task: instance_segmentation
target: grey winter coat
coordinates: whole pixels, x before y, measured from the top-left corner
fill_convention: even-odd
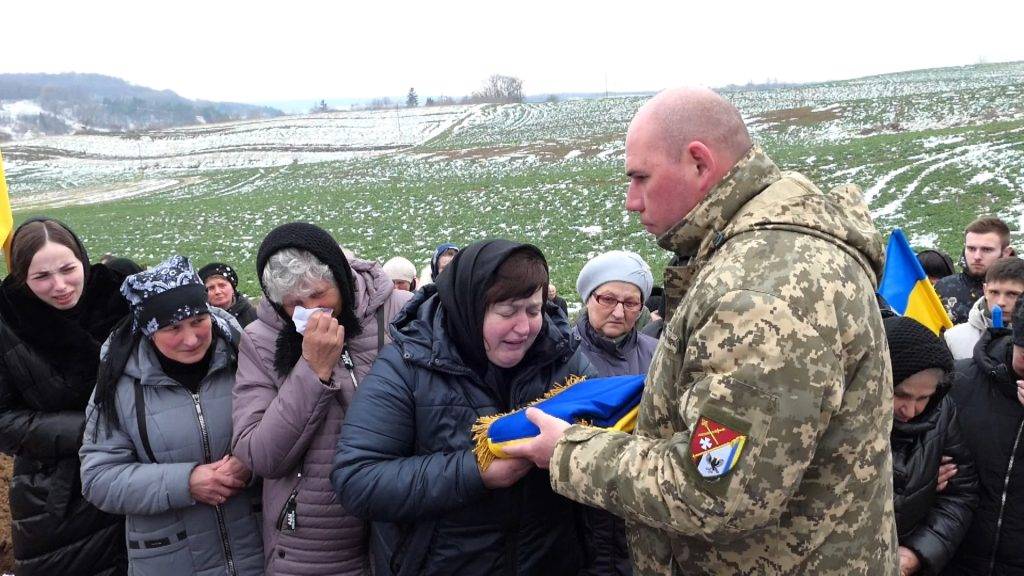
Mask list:
[[[573,335],[580,343],[580,349],[586,355],[600,377],[624,375],[647,374],[658,340],[640,332],[638,325],[618,343],[603,337],[590,325],[585,309],[580,315],[573,329]]]
[[[236,345],[216,336],[209,370],[195,397],[185,387],[164,374],[151,342],[144,337],[127,363],[117,386],[116,398],[119,429],[110,431],[102,420],[93,434],[99,415],[93,400],[88,405],[86,431],[80,452],[83,496],[104,512],[125,515],[130,575],[258,576],[264,573],[260,537],[259,489],[254,486],[243,490],[218,507],[195,502],[189,491],[189,478],[196,465],[214,462],[229,453],[231,437],[231,397],[236,365]],[[148,458],[137,417],[137,396],[141,392],[147,436],[156,463]],[[229,323],[232,337],[237,342],[241,329],[228,313],[215,308],[212,312]]]
[[[346,341],[355,369],[351,373],[340,360],[334,370],[332,385],[325,386],[302,357],[286,377],[280,377],[274,367],[277,335],[286,325],[264,297],[258,306],[258,319],[247,327],[242,338],[234,398],[235,454],[263,479],[264,538],[267,574],[279,575],[367,574],[368,568],[366,523],[348,513],[339,503],[329,480],[338,434],[355,390],[353,379],[360,381],[367,375],[380,347],[391,339],[377,330],[391,321],[412,294],[396,290],[379,265],[354,259],[349,262],[354,276],[355,312],[363,333]],[[294,529],[290,529],[285,511],[294,502]]]

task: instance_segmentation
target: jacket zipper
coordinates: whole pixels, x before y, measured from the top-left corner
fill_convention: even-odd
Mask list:
[[[224,555],[230,576],[237,576],[237,571],[234,564],[222,507],[218,504],[214,509],[218,525]],[[190,393],[193,400],[198,421],[200,427],[206,464],[212,463],[212,455],[208,431],[200,402],[200,398],[198,393]]]
[[[342,353],[342,360],[345,367],[349,372],[354,389],[358,389],[358,384],[354,370],[355,366],[353,361],[348,350],[347,346],[344,346]]]
[[[988,574],[991,576],[994,572],[1000,537],[1001,527],[1007,495],[1008,488],[1014,464],[1016,454],[1024,427],[1024,419],[1022,419],[1013,445],[1004,481],[1004,485],[1001,497],[1000,507],[996,525],[995,536],[993,542],[992,556],[990,560]]]
[[[297,481],[295,487],[291,492],[279,516],[277,524],[277,528],[279,532],[295,532],[297,529],[297,497],[302,476],[300,470],[297,475]]]

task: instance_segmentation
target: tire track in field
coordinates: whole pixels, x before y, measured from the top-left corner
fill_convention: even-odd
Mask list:
[[[886,190],[891,181],[902,175],[915,169],[921,170],[912,181],[898,193],[891,191],[897,196],[883,206],[872,208],[871,213],[873,218],[889,217],[899,211],[906,199],[916,192],[927,176],[947,166],[964,162],[965,158],[969,158],[1010,148],[1020,146],[1021,142],[1010,141],[988,142],[972,143],[954,147],[925,157],[886,173],[865,191],[864,197],[869,206]]]
[[[269,180],[285,171],[288,166],[275,168],[262,168],[254,175],[240,182],[228,186],[220,190],[211,191],[202,194],[202,198],[216,198],[230,196],[241,192],[257,183],[264,181]]]

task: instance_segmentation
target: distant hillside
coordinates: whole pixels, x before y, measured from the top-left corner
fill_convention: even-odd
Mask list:
[[[169,90],[160,91],[134,85],[117,78],[96,74],[65,73],[61,74],[0,74],[0,141],[45,135],[57,135],[84,132],[120,132],[279,116],[284,113],[274,108],[244,104],[189,100]]]

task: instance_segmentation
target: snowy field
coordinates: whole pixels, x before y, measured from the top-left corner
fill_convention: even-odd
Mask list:
[[[493,235],[534,241],[548,254],[559,289],[571,299],[576,273],[590,254],[613,248],[637,249],[658,267],[666,258],[623,207],[626,180],[622,170],[625,128],[645,96],[516,105],[483,105],[317,114],[120,135],[81,135],[23,140],[2,145],[17,219],[44,212],[63,219],[82,234],[95,258],[107,251],[152,264],[175,251],[191,255],[201,264],[213,258],[229,261],[243,270],[243,285],[251,294],[257,285],[251,275],[258,242],[274,225],[297,218],[320,223],[360,255],[383,260],[399,253],[422,265],[436,244],[449,240],[462,244]],[[1024,62],[920,71],[784,89],[727,91],[745,116],[756,138],[782,167],[803,172],[825,188],[851,181],[863,187],[880,230],[903,226],[914,244],[957,251],[961,228],[976,215],[989,212],[1010,220],[1018,246],[1024,241]]]

